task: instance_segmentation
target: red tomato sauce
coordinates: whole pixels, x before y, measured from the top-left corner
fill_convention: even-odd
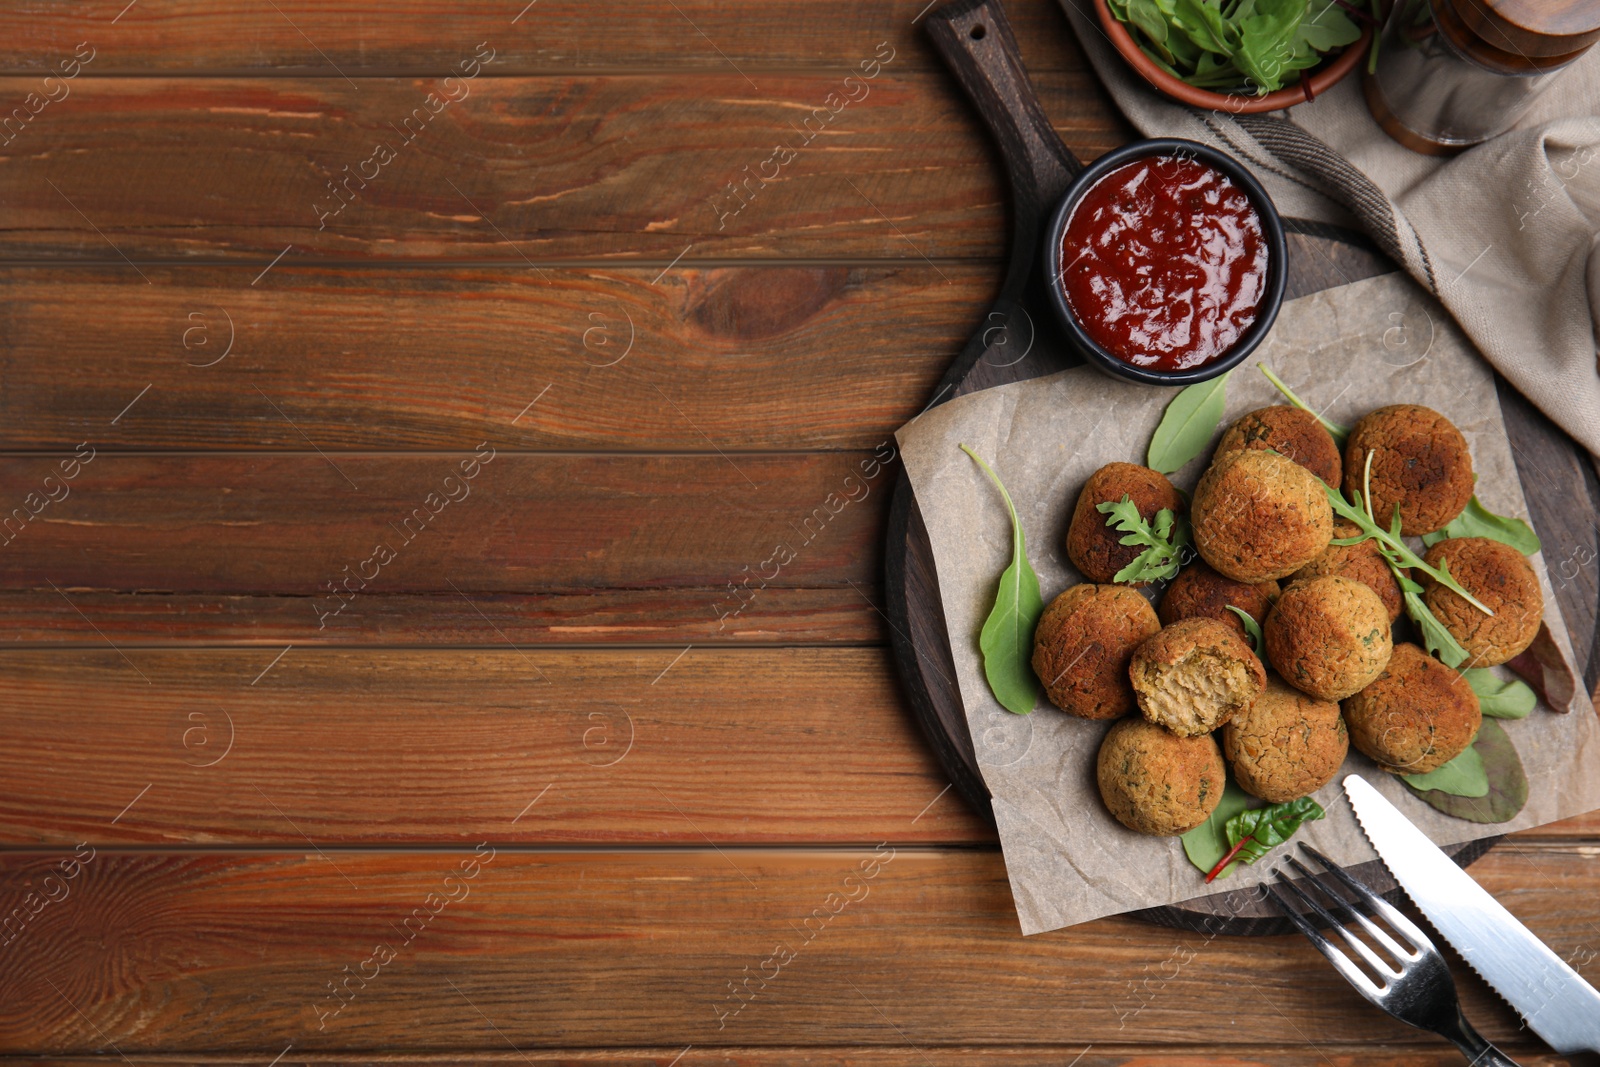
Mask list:
[[[1139,367],[1169,372],[1197,368],[1227,352],[1255,320],[1267,283],[1268,251],[1261,220],[1247,195],[1227,175],[1196,159],[1153,155],[1127,164],[1101,177],[1078,201],[1066,226],[1060,256],[1061,284],[1075,317],[1092,339],[1122,360]]]

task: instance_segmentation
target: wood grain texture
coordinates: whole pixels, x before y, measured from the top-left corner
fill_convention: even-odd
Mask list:
[[[658,844],[991,841],[991,835],[955,796],[903,714],[887,657],[881,649],[479,651],[328,651],[295,647],[277,660],[272,649],[167,652],[9,653],[0,657],[0,686],[14,698],[0,714],[0,844],[269,844],[292,848],[316,844],[475,842]]]
[[[840,68],[883,39],[906,53],[905,66],[920,70],[937,69],[912,18],[924,12],[925,0],[864,5],[841,0],[676,0],[675,7],[652,0],[609,0],[603,19],[586,0],[462,0],[444,7],[424,0],[395,0],[377,13],[365,3],[276,0],[273,6],[242,0],[143,0],[113,24],[105,4],[75,1],[32,6],[24,18],[12,19],[0,51],[0,72],[43,74],[85,38],[101,50],[84,75],[143,73],[351,76],[408,73],[427,76],[450,67],[462,52],[487,39],[498,51],[495,67],[516,74],[675,69],[690,74]],[[1045,70],[1079,69],[1086,65],[1059,8],[1048,2],[1015,3],[1015,20],[1030,67]]]
[[[1192,1042],[1200,1034],[1259,1039],[1263,1030],[1281,1031],[1308,1047],[1351,1040],[1438,1052],[1435,1039],[1369,1009],[1304,940],[1211,938],[1112,919],[1025,939],[1017,936],[1001,857],[993,852],[861,848],[847,851],[499,852],[469,880],[450,877],[468,852],[316,854],[97,853],[9,945],[0,983],[0,1048],[16,1053],[185,1051],[383,1049],[400,1034],[424,1047],[497,1051],[515,1047],[786,1045],[799,1033],[816,1045],[898,1046]],[[1594,979],[1600,966],[1589,903],[1598,889],[1596,866],[1584,849],[1552,844],[1490,853],[1474,873],[1559,954]],[[1466,1011],[1487,1037],[1503,1041],[1517,1030],[1510,1010],[1457,963]],[[54,857],[3,856],[8,895],[42,883]],[[326,987],[357,971],[341,1014]],[[387,945],[394,955],[374,974],[377,945]],[[734,1016],[747,974],[753,998]],[[794,954],[774,974],[775,945]],[[416,908],[433,917],[401,925]]]
[[[790,588],[770,585],[746,601],[737,616],[718,616],[717,607],[733,608],[727,586],[607,589],[537,593],[407,594],[377,593],[320,627],[318,617],[301,596],[72,591],[69,605],[53,590],[0,593],[0,639],[9,647],[83,645],[157,648],[196,645],[252,646],[277,650],[285,646],[480,646],[490,644],[645,645],[678,648],[683,645],[882,644],[888,639],[880,583],[874,578],[841,588]]]
[[[230,594],[270,593],[306,598],[305,613],[312,623],[341,604],[329,586],[350,599],[326,626],[348,624],[370,598],[389,593],[579,592],[693,587],[717,593],[702,608],[715,621],[717,597],[727,599],[724,615],[756,597],[764,574],[768,588],[839,587],[872,580],[879,568],[879,516],[871,494],[888,480],[893,444],[873,452],[669,455],[526,454],[499,451],[464,482],[461,469],[477,452],[403,456],[291,454],[147,456],[98,453],[65,485],[56,476],[63,457],[0,457],[0,498],[11,521],[0,549],[0,586],[57,594],[63,618],[76,610],[52,589]],[[260,396],[264,419],[273,415],[268,399]],[[782,542],[793,558],[774,553]],[[45,492],[66,495],[52,504]]]
[[[0,268],[0,450],[70,449],[86,439],[113,449],[307,449],[307,439],[323,450],[472,448],[487,437],[510,448],[610,451],[874,448],[918,411],[997,284],[989,264],[950,264],[936,269],[918,260],[900,265],[680,267],[656,283],[659,268],[364,270],[279,265],[253,287],[259,267],[143,269],[155,285],[146,285],[129,267]],[[107,423],[148,386],[148,393],[112,427]]]
[[[872,842],[993,844],[994,834],[955,793],[903,709],[886,650],[872,648],[456,650],[320,649],[297,647],[164,651],[11,651],[0,657],[0,687],[14,698],[0,713],[0,845],[304,845],[416,844],[484,840],[531,844],[656,844]],[[1600,833],[1600,813],[1519,834],[1519,841]]]
[[[461,1064],[506,1067],[522,1065],[582,1065],[586,1067],[664,1067],[680,1054],[682,1067],[931,1067],[936,1064],[963,1067],[976,1063],[1005,1067],[1245,1067],[1459,1067],[1462,1057],[1448,1045],[1420,1047],[1320,1043],[1315,1049],[1289,1045],[1231,1044],[1227,1046],[1199,1045],[1081,1044],[1041,1044],[1021,1047],[989,1044],[938,1046],[696,1046],[687,1052],[683,1048],[467,1050],[446,1053],[385,1051],[357,1053],[289,1051],[278,1067],[380,1067],[438,1067]],[[244,1053],[164,1054],[141,1053],[139,1063],[151,1067],[259,1067],[284,1050],[264,1048]],[[0,1064],[46,1067],[104,1067],[105,1056],[70,1056],[42,1058],[0,1057]],[[1514,1040],[1505,1044],[1523,1067],[1562,1067],[1574,1061]]]
[[[1004,210],[1000,180],[971,115],[942,74],[901,72],[891,63],[874,80],[844,87],[845,72],[767,75],[758,92],[739,74],[506,77],[481,77],[447,90],[440,79],[375,79],[356,86],[335,78],[78,78],[69,97],[46,107],[11,135],[8,165],[0,170],[0,258],[123,262],[204,257],[265,265],[280,254],[364,261],[421,259],[529,264],[560,258],[697,262],[730,257],[927,259],[992,258],[1002,253]],[[1037,78],[1047,112],[1075,152],[1094,157],[1117,141],[1090,73],[1058,71]],[[25,99],[39,78],[0,78],[0,99]],[[429,93],[468,94],[441,109],[427,104]]]

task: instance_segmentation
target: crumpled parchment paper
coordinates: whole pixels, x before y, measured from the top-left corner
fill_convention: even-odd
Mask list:
[[[1127,830],[1106,811],[1095,783],[1095,757],[1107,724],[1064,715],[1043,698],[1031,716],[1015,716],[995,702],[984,677],[977,638],[1010,555],[1010,524],[998,494],[958,445],[965,442],[994,467],[1014,499],[1045,602],[1082,579],[1065,557],[1065,535],[1076,495],[1089,474],[1110,461],[1144,462],[1151,435],[1176,390],[1122,382],[1085,366],[1037,379],[979,391],[927,411],[897,432],[899,446],[930,536],[960,690],[981,770],[990,791],[1022,933],[1031,935],[1111,914],[1253,885],[1270,877],[1266,860],[1207,887],[1175,838],[1147,837]],[[1445,414],[1462,430],[1472,450],[1479,499],[1493,511],[1528,518],[1491,371],[1437,304],[1402,274],[1389,274],[1286,302],[1267,342],[1230,376],[1223,427],[1248,410],[1285,401],[1255,365],[1264,361],[1309,405],[1346,427],[1374,408],[1393,403],[1421,403]],[[1298,834],[1341,864],[1374,858],[1337,783],[1348,773],[1362,773],[1440,845],[1548,823],[1600,807],[1600,724],[1580,681],[1569,714],[1556,714],[1542,704],[1525,720],[1501,722],[1518,749],[1530,782],[1528,803],[1512,822],[1489,825],[1454,819],[1426,805],[1354,749],[1339,775],[1315,795],[1329,816],[1305,825]],[[1575,661],[1544,563],[1537,555],[1532,561],[1544,587],[1546,621],[1569,666]],[[1210,449],[1172,478],[1186,492],[1191,490],[1210,458]]]

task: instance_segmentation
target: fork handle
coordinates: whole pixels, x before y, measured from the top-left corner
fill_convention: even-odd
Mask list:
[[[1520,1067],[1517,1063],[1481,1036],[1468,1022],[1458,1005],[1454,1022],[1442,1027],[1439,1032],[1455,1044],[1467,1058],[1471,1067]]]

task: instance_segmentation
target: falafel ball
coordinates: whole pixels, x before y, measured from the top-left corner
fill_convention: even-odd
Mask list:
[[[1217,456],[1242,449],[1271,449],[1293,460],[1329,485],[1338,486],[1342,471],[1342,460],[1338,445],[1316,416],[1302,409],[1286,405],[1275,405],[1249,412],[1233,422],[1223,434],[1216,449]]]
[[[1232,628],[1212,618],[1189,618],[1173,624],[1141,643],[1133,653],[1128,673],[1143,717],[1183,737],[1207,734],[1251,706],[1266,684],[1265,669],[1250,647]]]
[[[1322,554],[1294,574],[1291,580],[1298,580],[1330,574],[1353,579],[1366,585],[1379,595],[1386,608],[1391,624],[1399,617],[1404,605],[1402,590],[1388,562],[1380,552],[1376,541],[1370,538],[1353,545],[1330,544]],[[1346,520],[1336,518],[1333,537],[1335,541],[1360,535],[1360,527]],[[1409,568],[1402,568],[1409,577]]]
[[[1184,738],[1140,718],[1128,718],[1114,724],[1103,739],[1097,758],[1097,778],[1102,798],[1113,815],[1129,829],[1149,835],[1180,835],[1204,822],[1220,802],[1225,787],[1225,769],[1218,743],[1210,736]]]
[[[1379,408],[1361,419],[1351,432],[1346,445],[1344,465],[1344,488],[1347,494],[1362,491],[1368,452],[1372,454],[1370,488],[1372,509],[1380,524],[1387,527],[1397,503],[1400,509],[1402,535],[1418,536],[1439,530],[1461,513],[1475,491],[1471,456],[1464,435],[1440,413],[1422,406],[1401,404]]]
[[[1288,684],[1320,700],[1340,700],[1364,688],[1382,673],[1392,653],[1392,636],[1387,612],[1380,597],[1362,582],[1334,575],[1325,575],[1290,584],[1279,597],[1264,626],[1265,645],[1269,661]]]
[[[1180,516],[1186,507],[1183,498],[1165,476],[1147,467],[1121,462],[1113,462],[1102,467],[1087,479],[1078,497],[1067,535],[1066,548],[1069,559],[1089,582],[1110,583],[1117,573],[1139,556],[1144,548],[1120,543],[1124,533],[1107,526],[1107,515],[1096,508],[1104,502],[1117,502],[1127,495],[1143,518],[1152,522],[1160,510],[1167,509]]]
[[[1478,667],[1503,664],[1528,648],[1537,636],[1543,614],[1543,597],[1539,581],[1527,558],[1511,546],[1492,539],[1472,537],[1448,539],[1433,546],[1424,558],[1429,565],[1442,569],[1448,563],[1448,572],[1454,579],[1495,613],[1490,617],[1448,588],[1425,575],[1423,601],[1470,655],[1469,666]]]
[[[1413,775],[1433,771],[1457,756],[1472,743],[1482,722],[1478,699],[1468,682],[1456,671],[1431,657],[1418,645],[1403,643],[1397,645],[1386,669],[1371,684],[1344,701],[1344,711],[1353,745],[1391,773]]]
[[[1325,488],[1308,470],[1284,456],[1268,451],[1245,449],[1218,456],[1196,486],[1192,515],[1194,544],[1203,559],[1215,570],[1239,582],[1254,583],[1286,577],[1314,559],[1327,548],[1332,537],[1333,519]]]
[[[1168,587],[1158,609],[1158,618],[1167,627],[1186,618],[1211,618],[1229,625],[1242,637],[1248,636],[1244,624],[1228,607],[1233,605],[1261,623],[1279,591],[1279,584],[1272,580],[1256,583],[1239,582],[1220,574],[1199,558],[1184,567]]]
[[[1161,628],[1155,613],[1143,596],[1127,586],[1083,584],[1067,588],[1046,607],[1035,630],[1032,665],[1050,700],[1064,712],[1087,719],[1109,719],[1128,713],[1136,705],[1127,670],[1135,648]]]
[[[1223,726],[1222,748],[1240,787],[1253,795],[1273,803],[1281,803],[1310,794],[1330,781],[1342,764],[1348,751],[1348,733],[1338,702],[1322,701],[1296,690],[1274,674],[1268,676],[1266,687],[1254,704]]]

